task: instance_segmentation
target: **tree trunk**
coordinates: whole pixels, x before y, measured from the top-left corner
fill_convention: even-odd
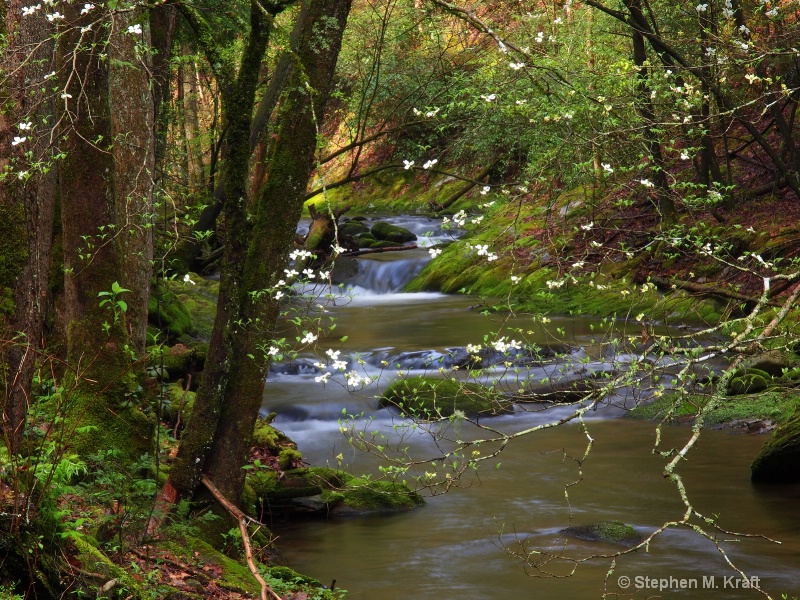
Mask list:
[[[150,76],[152,66],[148,53],[140,54],[135,50],[138,43],[150,46],[150,28],[146,24],[141,34],[126,34],[129,26],[142,20],[143,9],[120,13],[115,16],[114,30],[119,33],[114,35],[109,51],[111,65],[109,79],[111,104],[116,212],[121,256],[125,257],[120,274],[120,283],[131,291],[126,293],[128,336],[138,358],[145,353],[149,298],[153,269],[153,192],[155,163],[154,106]]]
[[[322,120],[334,80],[335,68],[350,7],[350,0],[317,0],[303,6],[309,10],[308,21],[298,50],[302,71],[296,69],[288,83],[289,95],[283,108],[275,151],[270,161],[268,179],[257,203],[254,228],[251,232],[243,283],[245,292],[270,289],[282,278],[294,240],[297,224],[301,216],[308,179],[314,167],[317,142],[316,124]],[[279,303],[271,299],[266,301],[246,293],[241,296],[243,322],[255,324],[242,330],[233,354],[234,376],[229,379],[228,391],[207,467],[209,476],[227,497],[239,503],[246,473],[241,468],[248,458],[255,423],[261,406],[268,365],[267,359],[249,358],[258,355],[259,347],[273,337],[279,314]]]
[[[52,114],[52,98],[30,89],[31,81],[36,89],[52,69],[52,27],[41,13],[20,18],[23,1],[15,0],[6,5],[5,31],[10,34],[3,58],[2,72],[15,74],[7,81],[8,89],[0,89],[0,104],[6,108],[0,116],[0,168],[13,167],[18,177],[10,177],[0,187],[0,235],[4,241],[4,259],[0,268],[0,287],[5,316],[0,327],[3,339],[10,341],[0,351],[0,361],[4,366],[5,381],[2,418],[6,444],[11,453],[21,450],[34,370],[37,354],[44,346],[44,326],[48,303],[48,287],[55,198],[55,169],[45,172],[26,163],[25,152],[32,151],[33,161],[41,160],[45,166],[52,160],[48,148],[46,131],[19,129],[19,123],[42,123],[42,117]],[[28,138],[27,142],[14,149],[10,143],[14,135]],[[31,56],[30,49],[37,48]]]
[[[676,212],[675,206],[669,195],[669,191],[661,145],[655,126],[656,118],[647,83],[648,79],[647,57],[644,36],[637,30],[633,28],[632,32],[634,62],[638,70],[637,78],[636,101],[637,110],[643,120],[645,141],[652,164],[652,175],[656,198],[656,206],[660,213],[663,221],[667,223],[674,221]],[[637,21],[644,21],[640,0],[625,0],[625,5]]]
[[[227,192],[224,213],[228,235],[218,311],[211,345],[213,356],[208,361],[213,367],[206,371],[195,401],[193,417],[183,437],[176,464],[171,473],[172,483],[180,495],[193,494],[204,471],[226,497],[236,504],[240,501],[244,480],[243,469],[251,444],[254,424],[260,409],[268,361],[258,347],[272,338],[279,314],[279,304],[269,296],[250,293],[271,288],[282,277],[302,209],[308,178],[313,167],[317,136],[315,119],[321,119],[333,82],[335,66],[350,5],[348,0],[311,0],[303,3],[301,19],[306,18],[297,52],[302,69],[294,69],[287,85],[289,92],[282,110],[275,149],[270,160],[268,181],[253,208],[252,226],[248,220],[245,200]],[[321,43],[320,32],[327,38]]]
[[[140,104],[144,98],[150,104],[149,90],[144,79],[114,81],[108,56],[117,52],[109,47],[107,23],[96,23],[97,14],[80,15],[81,4],[63,4],[65,20],[73,25],[59,36],[57,60],[60,67],[60,110],[58,117],[62,124],[61,141],[65,156],[60,165],[59,176],[64,255],[64,295],[69,376],[74,387],[69,402],[65,435],[73,436],[78,425],[95,425],[72,440],[78,452],[86,454],[108,447],[124,448],[133,454],[149,449],[151,426],[141,413],[128,407],[127,379],[131,366],[131,347],[126,325],[126,315],[116,303],[101,304],[102,294],[110,292],[115,282],[126,288],[125,260],[130,256],[123,256],[123,236],[114,226],[117,221],[119,193],[136,193],[139,171],[149,181],[144,151],[140,164],[119,165],[114,159],[127,160],[126,152],[140,156],[130,148],[116,148],[114,135],[120,128],[131,124],[112,119],[112,83],[117,83],[114,93],[122,93],[119,87],[127,87],[125,95]],[[131,138],[133,145],[150,141],[151,125],[149,121],[140,136],[135,128]],[[130,167],[133,171],[117,181],[124,166]],[[91,26],[90,30],[81,33],[81,28]]]

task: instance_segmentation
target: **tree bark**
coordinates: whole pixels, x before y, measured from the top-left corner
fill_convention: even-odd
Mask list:
[[[132,291],[126,293],[128,337],[138,357],[142,357],[145,351],[149,299],[153,269],[153,194],[155,173],[154,102],[149,74],[153,70],[148,54],[137,51],[137,44],[150,45],[150,29],[147,23],[140,34],[127,34],[128,27],[143,20],[143,8],[128,12],[118,13],[114,18],[114,35],[109,50],[111,65],[109,77],[112,124],[116,214],[120,251],[124,259],[119,283]]]
[[[0,269],[0,288],[3,302],[11,302],[12,308],[3,311],[2,337],[9,342],[0,349],[0,362],[6,365],[2,420],[6,444],[12,454],[22,449],[23,436],[37,354],[44,348],[45,319],[49,302],[48,286],[55,201],[55,169],[42,170],[27,164],[23,152],[32,151],[33,160],[48,166],[52,158],[48,150],[47,131],[19,130],[19,123],[42,123],[42,117],[52,114],[52,97],[37,91],[46,74],[52,71],[52,27],[41,13],[21,18],[22,0],[13,0],[7,4],[4,27],[8,41],[3,58],[2,71],[15,74],[7,82],[7,89],[0,88],[0,103],[8,109],[0,113],[0,167],[11,166],[19,174],[0,185],[0,234],[4,242],[4,253],[7,258]],[[10,142],[13,135],[28,137],[28,142],[15,149]]]

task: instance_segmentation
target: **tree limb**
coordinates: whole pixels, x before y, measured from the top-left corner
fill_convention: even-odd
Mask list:
[[[268,593],[273,598],[277,600],[283,600],[270,587],[258,570],[252,555],[252,549],[247,528],[247,521],[257,522],[242,511],[227,499],[206,476],[202,476],[201,481],[218,502],[238,521],[249,569],[261,586],[261,600],[267,600]]]

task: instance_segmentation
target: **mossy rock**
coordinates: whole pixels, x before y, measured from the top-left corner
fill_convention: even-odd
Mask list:
[[[253,595],[257,597],[260,592],[260,586],[254,578],[248,567],[234,559],[227,556],[206,542],[195,537],[186,536],[180,543],[173,541],[165,541],[158,543],[158,547],[168,551],[180,559],[193,564],[198,562],[206,566],[219,569],[221,573],[218,585],[234,591]]]
[[[274,413],[266,418],[259,418],[256,422],[253,435],[253,444],[266,450],[273,455],[278,455],[283,450],[288,448],[292,449],[296,449],[296,444],[287,436],[275,428],[271,424],[271,417],[274,417]]]
[[[704,426],[720,427],[738,423],[743,424],[767,420],[780,423],[788,420],[800,404],[800,398],[789,390],[783,390],[773,387],[763,393],[728,397],[705,415]],[[701,394],[693,394],[667,393],[650,403],[640,405],[628,411],[627,416],[634,418],[653,420],[661,420],[671,411],[672,421],[682,423],[693,422],[700,409],[706,405],[712,396]]]
[[[175,294],[191,317],[193,325],[193,329],[189,334],[197,338],[206,340],[210,338],[216,316],[216,307],[219,289],[219,280],[203,278],[199,275],[190,273],[187,280],[173,281],[167,282],[168,289]]]
[[[765,443],[751,465],[751,478],[754,482],[777,483],[785,483],[800,482],[800,408],[798,408],[794,415],[776,429]]]
[[[303,468],[286,471],[281,475],[276,471],[268,469],[260,469],[250,472],[247,477],[248,483],[252,486],[257,498],[261,499],[265,505],[273,506],[277,503],[284,503],[293,499],[320,495],[323,491],[344,488],[354,477],[342,471],[325,468]]]
[[[370,229],[363,222],[355,220],[348,220],[339,224],[339,232],[351,236],[359,236],[370,231]]]
[[[772,377],[764,371],[753,369],[748,369],[741,374],[733,377],[729,382],[726,392],[728,396],[734,396],[759,393],[768,389],[772,383]]]
[[[785,373],[794,369],[800,369],[800,364],[797,357],[790,353],[774,350],[754,357],[746,362],[746,367],[747,371],[757,370],[765,373],[772,377],[780,377]]]
[[[336,490],[324,491],[321,496],[322,501],[335,513],[340,514],[356,513],[391,512],[418,507],[424,503],[422,496],[402,482],[382,481],[369,481],[362,479],[355,479],[342,489]]]
[[[302,453],[295,448],[284,448],[279,451],[278,460],[280,468],[285,471],[297,467],[302,460]]]
[[[421,376],[395,380],[378,400],[381,407],[394,406],[406,415],[425,420],[437,420],[450,417],[458,413],[470,418],[495,415],[511,411],[511,402],[489,388],[478,384]]]
[[[565,535],[585,540],[604,542],[623,545],[631,548],[641,542],[642,538],[640,534],[631,526],[617,520],[611,521],[603,521],[587,525],[573,526],[567,528],[562,531]]]
[[[370,248],[374,244],[378,242],[371,233],[366,233],[358,236],[357,241],[360,248]]]
[[[381,221],[371,227],[370,233],[378,240],[389,241],[398,244],[414,241],[418,238],[414,233],[402,227]]]
[[[189,375],[202,370],[205,357],[199,357],[195,350],[183,344],[178,343],[171,347],[164,347],[148,356],[147,365],[149,371],[158,375],[161,380],[172,382],[182,379],[186,380]]]
[[[168,340],[175,339],[183,335],[190,335],[196,330],[189,310],[174,292],[162,286],[150,294],[148,310],[148,323],[162,332]]]
[[[183,389],[183,382],[179,381],[171,384],[165,387],[165,396],[162,408],[162,419],[167,422],[173,424],[177,422],[179,416],[182,423],[187,424],[190,418],[196,396],[195,392],[189,391]]]

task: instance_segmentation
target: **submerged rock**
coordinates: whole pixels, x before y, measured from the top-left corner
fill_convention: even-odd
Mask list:
[[[562,530],[563,534],[580,539],[591,541],[607,542],[632,547],[640,543],[643,537],[631,526],[616,520],[611,521],[603,521],[587,525],[572,526]]]

